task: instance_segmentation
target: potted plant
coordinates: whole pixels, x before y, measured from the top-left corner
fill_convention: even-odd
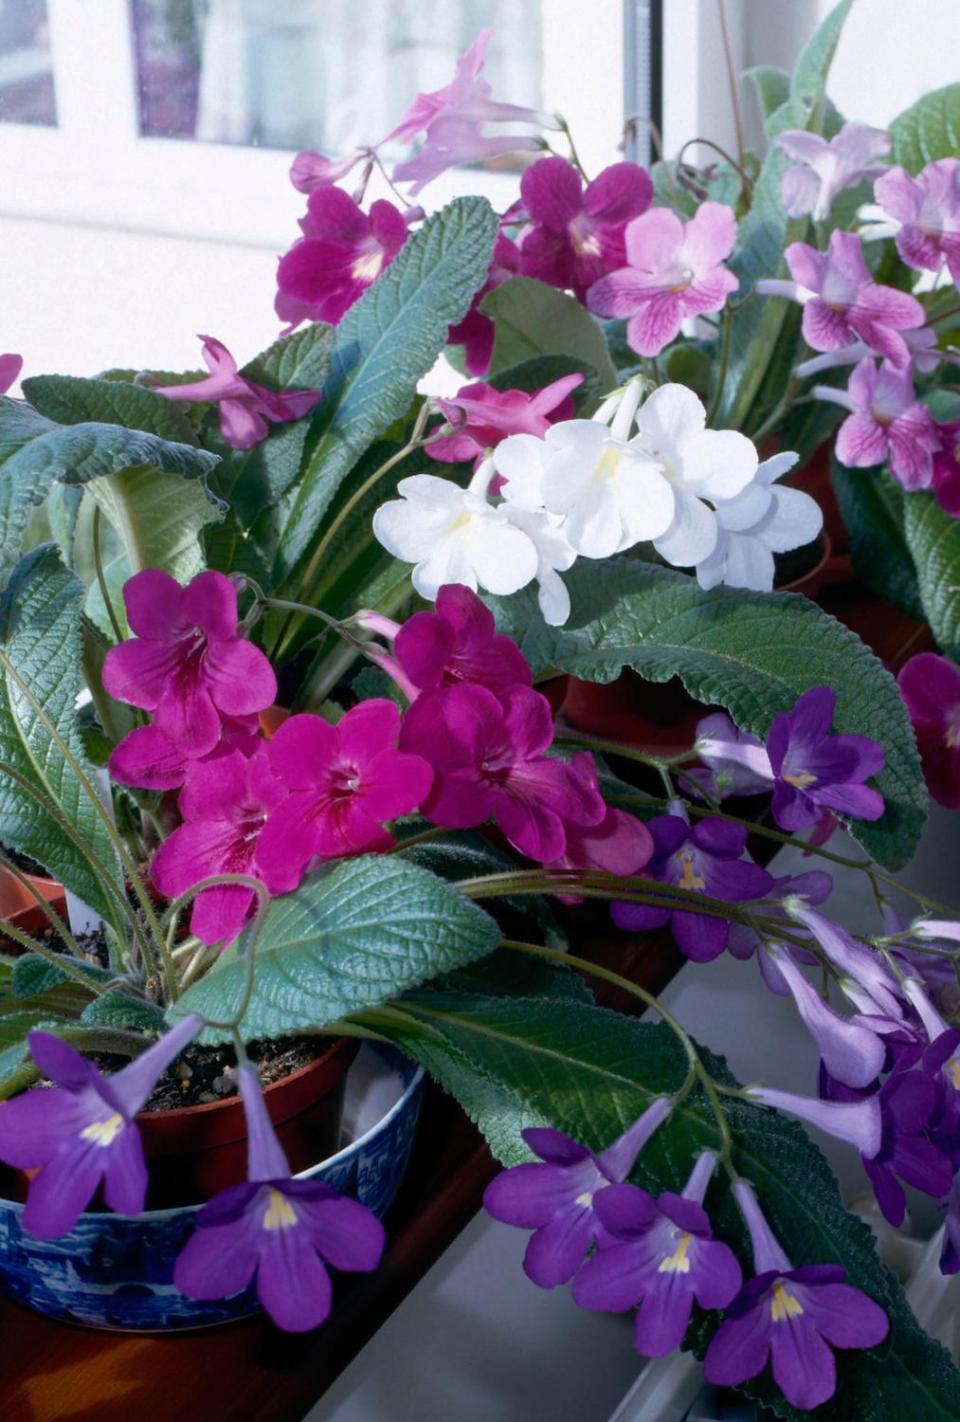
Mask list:
[[[331,1272],[376,1269],[384,1241],[383,1211],[409,1148],[419,1067],[462,1103],[504,1166],[485,1196],[492,1215],[531,1232],[524,1269],[543,1288],[569,1283],[583,1307],[636,1312],[636,1346],[651,1357],[690,1347],[715,1383],[742,1388],[784,1416],[956,1415],[960,1377],[922,1330],[799,1120],[820,1126],[858,1152],[887,1219],[903,1219],[905,1182],[946,1201],[943,1270],[957,1269],[959,1031],[950,1024],[955,911],[899,883],[925,821],[926,793],[917,741],[937,793],[948,794],[956,756],[954,673],[945,661],[898,684],[858,637],[805,597],[774,592],[773,550],[809,545],[822,524],[815,499],[775,483],[788,467],[788,411],[743,391],[770,365],[786,323],[782,295],[756,295],[755,281],[774,281],[785,240],[754,252],[762,201],[779,215],[782,154],[769,158],[737,223],[748,170],[722,169],[678,214],[637,164],[615,164],[586,185],[562,119],[494,103],[482,75],[483,33],[446,89],[418,99],[394,136],[425,141],[392,175],[415,195],[443,167],[497,150],[547,152],[547,138],[481,130],[520,122],[559,137],[571,156],[537,156],[503,220],[480,198],[462,198],[431,215],[377,198],[367,211],[336,184],[359,166],[363,185],[380,166],[379,144],[337,163],[301,154],[292,175],[309,196],[303,236],[279,264],[278,315],[294,328],[242,370],[216,339],[202,338],[207,376],[117,369],[93,380],[31,375],[22,400],[0,399],[6,534],[0,552],[0,842],[37,860],[103,918],[102,962],[91,963],[54,909],[57,943],[4,926],[24,951],[0,976],[0,1159],[10,1168],[0,1218],[0,1283],[43,1308],[36,1281],[92,1255],[152,1260],[133,1292],[164,1300],[166,1324],[221,1320],[261,1305],[282,1329],[318,1326],[332,1308]],[[591,959],[590,944],[564,938],[559,901],[605,904],[628,947],[668,930],[683,960],[756,957],[771,990],[791,996],[823,1062],[807,1095],[739,1083],[638,980]],[[372,1192],[355,1151],[293,1158],[262,1064],[321,1037],[368,1041],[407,1060],[402,1091],[377,1143],[391,1178]],[[562,674],[608,683],[627,666],[653,684],[677,675],[695,700],[724,708],[668,749],[608,744],[564,723],[541,690]],[[149,1142],[174,1082],[213,1063],[233,1081],[225,1174],[196,1170],[186,1202],[151,1210]],[[776,126],[816,136],[830,116],[823,89],[844,3],[805,52]],[[825,864],[868,876],[879,910],[871,930],[854,936],[833,920]],[[416,387],[450,344],[483,381],[435,402]],[[785,882],[747,853],[748,834],[773,845],[804,844],[818,867]],[[922,321],[904,292],[870,336],[889,345]],[[715,345],[662,352],[690,315],[717,317]],[[649,1022],[594,1002],[598,981],[655,1013]],[[196,1148],[188,1110],[165,1144],[192,1173]],[[652,775],[639,788],[616,776],[604,756],[613,749]],[[850,827],[864,857],[843,856],[823,844],[837,820]],[[31,547],[26,514],[41,502],[52,539]],[[733,793],[755,796],[750,816],[730,813]],[[625,333],[591,315],[627,310]],[[319,1058],[342,1078],[344,1046]],[[756,447],[770,433],[781,449],[763,461]]]

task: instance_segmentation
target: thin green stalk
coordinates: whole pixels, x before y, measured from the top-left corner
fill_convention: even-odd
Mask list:
[[[590,182],[589,177],[580,158],[569,127],[562,115],[557,113],[556,117],[563,135],[568,145],[569,151],[569,159],[585,182]]]
[[[397,842],[386,852],[392,854],[419,844],[432,841],[450,832],[444,827],[434,827],[415,834]]]
[[[707,426],[711,427],[719,411],[722,402],[725,381],[729,361],[732,333],[732,318],[728,309],[723,313],[719,362],[714,392],[706,419]]]
[[[124,641],[124,634],[112,602],[107,585],[102,561],[101,534],[102,515],[99,504],[95,504],[92,528],[92,538],[95,568],[98,586],[117,642]]]
[[[245,949],[246,967],[246,978],[243,998],[237,1013],[231,1021],[220,1021],[204,1016],[205,1025],[233,1033],[238,1029],[249,1005],[253,990],[256,946],[265,916],[272,899],[264,883],[256,877],[243,874],[223,874],[206,877],[171,902],[164,916],[164,922],[174,921],[181,910],[206,888],[234,885],[249,888],[258,898],[258,907],[250,927]]]
[[[35,954],[56,967],[59,971],[97,996],[102,995],[106,986],[87,976],[67,955],[59,954],[4,919],[0,919],[0,929],[4,936],[8,936],[28,951]]]
[[[636,876],[619,876],[592,871],[508,871],[502,873],[471,877],[457,882],[457,887],[467,898],[478,899],[518,894],[541,894],[574,893],[580,896],[639,903],[661,908],[684,909],[742,924],[745,911],[741,906],[708,897],[696,891]]]
[[[83,953],[69,928],[47,899],[39,892],[27,875],[23,873],[7,855],[0,851],[0,864],[29,892],[57,935],[61,938],[71,953],[78,958],[83,958]]]

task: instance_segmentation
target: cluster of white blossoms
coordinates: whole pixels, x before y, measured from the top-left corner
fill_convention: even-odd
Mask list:
[[[570,597],[560,575],[580,557],[602,559],[649,541],[666,564],[694,570],[702,589],[721,584],[769,592],[774,584],[774,556],[815,540],[823,523],[816,500],[797,490],[777,487],[775,482],[797,462],[795,453],[782,453],[760,465],[753,442],[738,432],[707,430],[705,406],[691,390],[679,384],[664,384],[643,401],[644,383],[636,378],[609,397],[591,420],[574,419],[553,424],[543,438],[526,433],[508,436],[478,466],[466,490],[436,475],[423,474],[400,480],[397,498],[379,507],[372,523],[378,541],[397,558],[415,564],[412,581],[419,594],[431,600],[443,584],[458,583],[506,596],[537,580],[543,618],[551,625],[563,625],[570,613]]]

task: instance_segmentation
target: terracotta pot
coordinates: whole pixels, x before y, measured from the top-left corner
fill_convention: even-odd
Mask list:
[[[0,866],[0,918],[27,933],[34,933],[48,926],[49,922],[32,893],[6,867]],[[39,895],[49,903],[62,918],[66,912],[66,895],[64,887],[54,880],[27,874],[26,878]],[[17,953],[23,951],[20,945],[13,943],[12,952]],[[4,937],[0,924],[0,938]]]

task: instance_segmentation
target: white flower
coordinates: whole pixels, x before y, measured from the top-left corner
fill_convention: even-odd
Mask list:
[[[700,587],[706,590],[721,584],[761,591],[772,591],[774,579],[774,553],[782,553],[812,542],[820,532],[823,520],[820,507],[813,498],[797,489],[773,487],[774,483],[797,462],[797,454],[785,452],[766,461],[758,468],[756,480],[739,496],[717,503],[716,512],[719,534],[715,550],[695,568]]]
[[[673,566],[693,567],[710,556],[718,540],[717,517],[710,505],[740,495],[754,479],[758,466],[756,450],[750,440],[735,431],[707,431],[705,407],[693,392],[680,384],[667,384],[656,389],[636,414],[637,437],[630,444],[644,450],[657,462],[674,495],[674,517],[669,526],[653,539],[657,552]]]
[[[812,214],[815,221],[821,221],[827,217],[835,199],[841,191],[866,179],[879,176],[885,169],[874,161],[890,152],[890,139],[886,132],[863,123],[847,122],[830,141],[817,134],[803,130],[787,130],[776,137],[775,144],[795,163],[785,169],[781,178],[781,195],[786,213],[793,218]]]
[[[527,535],[537,550],[538,560],[537,573],[539,606],[546,623],[552,626],[562,626],[569,616],[571,607],[569,594],[558,572],[568,570],[576,560],[576,551],[570,544],[565,535],[563,519],[544,510],[530,510],[506,503],[504,510],[511,523]]]
[[[466,490],[441,477],[425,474],[404,478],[396,488],[401,497],[380,506],[373,517],[374,534],[386,550],[403,561],[415,564],[411,582],[423,597],[433,600],[443,584],[460,583],[475,591],[482,588],[495,594],[509,595],[523,588],[537,575],[540,561],[537,548],[526,534],[510,522],[504,509],[491,506],[485,495],[493,470],[492,461],[484,460]]]

